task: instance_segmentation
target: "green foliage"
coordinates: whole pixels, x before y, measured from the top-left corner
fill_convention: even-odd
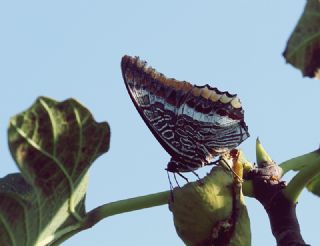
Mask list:
[[[309,191],[318,196],[320,196],[320,174],[319,174],[311,180],[307,185],[307,187],[308,191]]]
[[[304,76],[312,77],[316,77],[320,79],[320,31],[320,0],[308,0],[304,11],[287,44],[287,46],[283,54],[287,61],[289,63],[301,70]]]
[[[110,130],[107,123],[96,123],[89,111],[76,101],[71,99],[59,103],[49,98],[40,97],[29,109],[11,119],[8,132],[9,144],[10,151],[22,174],[11,174],[0,180],[0,245],[22,245],[29,246],[50,244],[65,234],[77,228],[85,214],[85,197],[88,179],[87,171],[94,160],[109,149]]]
[[[309,191],[315,194],[320,194],[320,189],[319,185],[317,185],[319,178],[317,178],[320,172],[320,149],[294,158],[293,158],[280,164],[281,170],[282,168],[284,174],[291,170],[299,172],[290,180],[285,190],[285,194],[288,199],[294,202],[297,202],[299,196],[304,188],[307,187]]]

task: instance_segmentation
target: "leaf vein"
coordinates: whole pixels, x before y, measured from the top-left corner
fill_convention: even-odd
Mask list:
[[[299,52],[299,50],[306,46],[307,46],[307,44],[312,42],[314,40],[320,37],[320,32],[319,32],[315,34],[310,36],[311,37],[307,38],[302,42],[288,55],[288,59],[291,59],[295,54]]]

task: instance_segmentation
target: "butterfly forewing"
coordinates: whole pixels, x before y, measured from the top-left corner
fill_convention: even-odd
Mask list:
[[[137,57],[123,56],[121,64],[123,77],[130,96],[135,106],[143,119],[153,134],[168,153],[172,156],[172,160],[168,164],[167,170],[173,172],[182,172],[191,171],[210,163],[214,157],[222,154],[236,147],[249,136],[246,125],[244,121],[244,114],[239,99],[234,95],[219,90],[208,85],[202,86],[193,85],[187,82],[168,78],[149,67]]]

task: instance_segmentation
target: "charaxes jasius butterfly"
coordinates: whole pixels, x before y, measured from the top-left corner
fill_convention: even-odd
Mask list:
[[[171,155],[171,159],[168,164],[166,170],[174,173],[194,171],[200,167],[210,164],[214,157],[224,154],[235,148],[243,141],[249,137],[248,129],[244,121],[244,112],[237,96],[229,93],[228,91],[223,92],[208,85],[201,86],[193,85],[185,81],[180,81],[166,77],[152,68],[147,66],[145,62],[136,57],[124,56],[121,62],[122,75],[127,89],[132,100],[136,108],[150,130],[167,152]]]

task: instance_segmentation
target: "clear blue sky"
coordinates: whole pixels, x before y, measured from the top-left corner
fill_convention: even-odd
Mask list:
[[[89,108],[98,121],[107,120],[111,126],[112,134],[110,151],[95,162],[90,171],[90,185],[87,197],[87,210],[91,209],[104,203],[166,190],[169,186],[165,169],[169,156],[151,134],[136,111],[126,91],[120,72],[120,59],[124,54],[138,55],[159,71],[169,76],[201,85],[206,83],[239,95],[243,104],[246,119],[251,135],[241,146],[249,160],[255,161],[255,140],[258,136],[275,161],[280,162],[316,149],[319,145],[320,133],[319,97],[320,85],[319,81],[302,78],[300,72],[286,64],[281,55],[289,36],[302,12],[305,2],[301,0],[263,1],[199,1],[177,0],[150,1],[144,0],[128,1],[0,1],[0,104],[0,158],[1,162],[0,177],[17,170],[7,148],[6,132],[9,118],[30,106],[38,96],[43,95],[62,100],[73,96]],[[80,245],[178,245],[184,245],[176,234],[167,205],[107,218],[91,229],[77,235],[64,244],[69,246]],[[303,235],[307,243],[319,245],[320,200],[304,190],[297,209]],[[266,214],[259,203],[252,199],[247,199],[251,221],[253,246],[275,245]],[[202,176],[208,169],[198,171]]]

